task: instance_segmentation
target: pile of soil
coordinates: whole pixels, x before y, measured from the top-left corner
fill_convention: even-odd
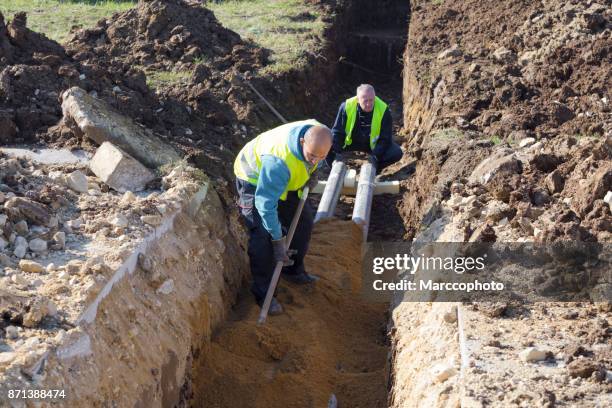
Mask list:
[[[211,12],[200,5],[176,0],[172,1],[140,1],[136,8],[101,21],[94,28],[78,30],[64,47],[26,28],[26,13],[18,13],[7,26],[0,18],[0,128],[4,143],[41,142],[56,146],[82,146],[91,149],[73,123],[63,123],[59,95],[71,86],[79,86],[181,148],[189,159],[214,178],[232,179],[231,167],[227,166],[246,139],[258,133],[257,125],[269,119],[270,113],[258,111],[254,102],[255,98],[238,76],[253,70],[266,63],[267,55],[265,51],[241,40],[237,34],[221,26]],[[173,79],[152,90],[146,80],[160,75],[168,75]]]
[[[212,342],[201,352],[194,378],[192,406],[307,407],[326,407],[332,393],[336,396],[339,406],[370,408],[386,406],[386,365],[387,349],[385,341],[386,324],[385,313],[387,306],[383,304],[367,304],[358,294],[361,277],[360,272],[361,231],[350,221],[328,220],[316,224],[309,253],[305,262],[308,271],[322,278],[314,286],[304,287],[288,284],[282,278],[276,296],[285,308],[285,314],[270,317],[264,326],[256,325],[259,309],[250,294],[245,293],[228,320],[213,336]]]
[[[609,2],[571,2],[513,0],[508,2],[466,0],[459,2],[414,1],[408,44],[405,55],[406,71],[404,93],[405,101],[412,100],[415,93],[414,84],[420,88],[423,95],[431,93],[430,102],[437,119],[432,128],[455,127],[464,130],[478,130],[488,135],[509,136],[516,140],[527,136],[552,137],[558,134],[604,135],[612,131],[609,84],[612,80],[612,58],[610,37],[612,28]],[[406,114],[410,116],[409,129],[417,129],[424,124],[415,122],[418,116],[407,107]]]

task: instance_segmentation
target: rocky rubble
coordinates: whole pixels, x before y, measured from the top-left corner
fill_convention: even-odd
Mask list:
[[[85,165],[44,165],[25,159],[10,157],[3,154],[0,158],[1,184],[0,220],[2,224],[0,261],[2,265],[0,276],[0,377],[18,370],[27,375],[27,367],[49,350],[59,346],[64,338],[73,331],[84,309],[96,296],[112,275],[114,270],[131,254],[132,250],[162,222],[163,216],[175,211],[180,192],[184,190],[188,172],[179,168],[161,180],[163,190],[146,190],[137,195],[130,191],[118,193],[92,174]],[[163,294],[171,292],[171,285],[167,284],[160,290]],[[201,181],[193,181],[197,186]]]

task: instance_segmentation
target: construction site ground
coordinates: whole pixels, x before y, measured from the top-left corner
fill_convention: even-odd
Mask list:
[[[142,0],[101,5],[75,1],[73,6],[94,7],[101,20],[74,19],[75,26],[59,33],[41,8],[32,8],[39,31],[31,29],[29,16],[0,2],[0,279],[0,406],[31,406],[31,400],[8,398],[10,389],[64,389],[67,397],[40,402],[40,406],[334,407],[447,407],[522,406],[600,407],[612,405],[611,282],[600,266],[609,262],[612,237],[612,114],[610,108],[612,73],[612,9],[609,0],[558,1],[380,1],[281,0],[273,2],[219,2]],[[524,242],[545,245],[575,241],[600,245],[602,255],[598,265],[561,259],[551,268],[529,268],[528,284],[541,294],[565,282],[592,287],[588,299],[578,302],[449,302],[369,301],[362,296],[363,231],[350,220],[355,197],[342,195],[334,219],[316,223],[305,268],[322,279],[310,286],[297,286],[281,279],[277,295],[286,312],[258,326],[259,309],[249,292],[248,237],[235,202],[233,160],[245,142],[282,121],[315,118],[331,127],[339,105],[362,83],[371,83],[389,106],[394,122],[394,138],[405,154],[401,161],[384,170],[379,181],[400,181],[400,194],[374,195],[367,242]],[[113,143],[148,168],[148,181],[135,191],[123,191],[93,172],[91,162],[104,141]],[[120,134],[158,144],[159,152],[121,138]],[[365,155],[349,155],[349,166],[358,169]]]

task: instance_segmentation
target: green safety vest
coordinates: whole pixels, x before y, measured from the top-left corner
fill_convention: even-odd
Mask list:
[[[290,176],[289,181],[280,199],[285,201],[288,191],[299,191],[297,195],[301,196],[301,189],[306,183],[311,175],[316,169],[316,165],[309,169],[306,162],[302,161],[291,152],[288,144],[288,140],[291,134],[306,125],[322,125],[313,119],[309,120],[294,122],[285,124],[265,132],[261,134],[246,144],[239,153],[234,163],[234,172],[237,178],[248,182],[253,185],[257,185],[260,171],[262,166],[261,159],[261,155],[272,155],[282,160],[286,165],[289,170]]]
[[[383,116],[387,108],[387,104],[378,97],[376,95],[375,99],[371,126],[370,141],[370,148],[373,150],[379,137],[380,133]],[[352,144],[352,134],[357,118],[357,111],[358,101],[356,96],[345,100],[345,110],[347,117],[345,128],[346,137],[343,149]]]

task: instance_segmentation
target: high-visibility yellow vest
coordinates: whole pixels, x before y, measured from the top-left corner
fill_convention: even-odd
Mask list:
[[[305,125],[322,125],[315,120],[312,119],[308,120],[288,123],[265,132],[261,134],[246,144],[239,153],[234,163],[234,172],[237,178],[248,182],[253,185],[257,185],[262,165],[261,158],[262,155],[272,155],[280,159],[286,164],[290,174],[290,178],[285,190],[281,196],[281,200],[286,200],[288,191],[297,191],[301,189],[315,170],[317,166],[313,166],[309,169],[306,162],[302,161],[291,152],[288,142],[290,135],[297,131]],[[297,194],[301,196],[301,190]]]
[[[379,137],[380,133],[383,116],[387,108],[387,104],[378,97],[375,97],[372,119],[370,137],[370,148],[373,150]],[[356,122],[358,101],[356,96],[345,100],[345,110],[347,117],[345,128],[346,137],[345,138],[344,148],[352,144],[352,133]]]

